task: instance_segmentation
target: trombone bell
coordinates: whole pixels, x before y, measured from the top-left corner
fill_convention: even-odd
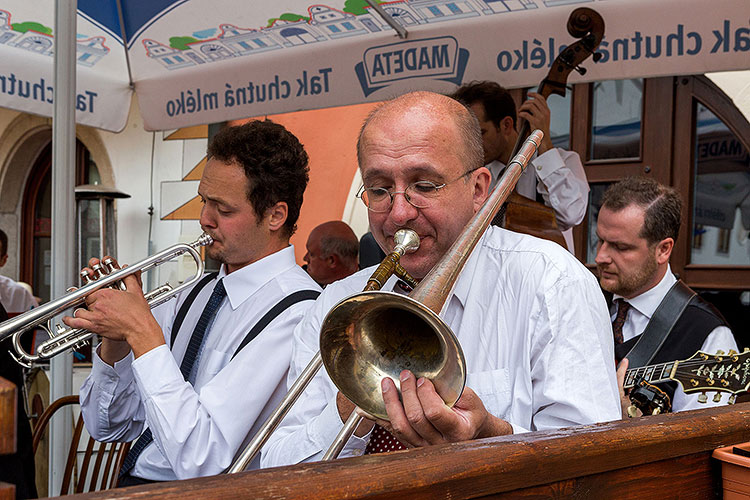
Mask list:
[[[382,397],[381,380],[385,377],[391,378],[400,392],[400,372],[407,368],[418,378],[425,377],[432,381],[438,393],[448,406],[453,406],[463,392],[466,376],[466,364],[460,345],[449,327],[431,310],[413,299],[393,292],[375,291],[359,293],[343,300],[331,309],[321,325],[320,350],[326,370],[337,388],[362,410],[380,419],[389,420]]]

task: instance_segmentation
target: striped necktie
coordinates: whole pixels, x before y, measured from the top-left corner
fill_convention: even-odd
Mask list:
[[[206,304],[193,332],[180,367],[181,372],[185,380],[192,382],[193,377],[191,375],[208,327],[212,322],[226,294],[225,288],[223,284],[223,279],[220,279],[215,286],[211,296]],[[122,477],[134,467],[138,457],[147,446],[154,440],[150,428],[147,428],[130,449],[124,461],[118,476]]]

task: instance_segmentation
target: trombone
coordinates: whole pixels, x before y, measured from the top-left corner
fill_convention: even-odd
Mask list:
[[[441,397],[450,407],[459,399],[465,385],[466,371],[464,356],[458,341],[448,325],[438,316],[471,252],[509,195],[544,137],[541,131],[535,129],[510,162],[489,197],[446,253],[408,296],[381,291],[368,285],[364,291],[344,299],[332,308],[326,316],[321,327],[320,350],[296,381],[282,402],[227,472],[241,472],[252,460],[318,370],[321,362],[339,391],[357,406],[322,459],[326,460],[337,457],[362,418],[361,411],[388,420],[380,389],[380,381],[386,376],[391,378],[400,391],[399,372],[409,368],[416,376],[430,378]],[[386,265],[389,255],[381,265]]]
[[[257,454],[320,369],[323,364],[323,358],[319,350],[301,373],[282,400],[248,444],[226,472],[231,473],[241,472],[250,464]],[[386,256],[370,277],[365,287],[366,292],[378,290],[382,287],[392,274],[396,274],[410,285],[416,286],[417,282],[399,265],[399,260],[403,255],[417,250],[419,246],[419,239],[417,233],[410,229],[400,229],[394,236],[394,250]]]
[[[112,259],[106,259],[99,265],[94,266],[95,279],[91,280],[85,272],[80,273],[85,285],[59,298],[19,315],[0,324],[0,341],[12,336],[12,343],[16,354],[10,353],[18,363],[29,368],[33,362],[49,359],[69,349],[79,348],[87,343],[94,333],[83,329],[66,328],[59,324],[52,326],[52,319],[67,309],[83,305],[87,296],[103,287],[117,287],[124,290],[122,279],[139,271],[144,272],[186,253],[193,257],[197,268],[194,275],[180,285],[173,288],[168,282],[144,295],[150,307],[153,308],[169,300],[185,289],[190,287],[200,279],[204,271],[204,264],[198,248],[212,244],[214,239],[204,232],[195,242],[177,244],[125,268],[117,269]],[[39,345],[33,355],[24,350],[21,344],[21,334],[36,328],[42,328],[47,332],[50,338]]]

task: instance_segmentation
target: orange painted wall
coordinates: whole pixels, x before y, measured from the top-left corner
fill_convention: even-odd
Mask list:
[[[298,263],[302,264],[307,238],[312,229],[319,224],[331,220],[341,220],[353,178],[357,168],[356,153],[356,143],[358,134],[363,121],[376,104],[370,103],[358,105],[273,115],[266,117],[283,125],[300,139],[310,158],[310,181],[306,190],[298,224],[298,229],[292,238]]]

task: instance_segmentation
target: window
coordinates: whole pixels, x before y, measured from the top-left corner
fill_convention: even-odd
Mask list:
[[[643,79],[595,82],[593,85],[594,89],[592,107],[592,133],[590,155],[591,160],[636,158],[640,157],[642,110],[643,106]]]

